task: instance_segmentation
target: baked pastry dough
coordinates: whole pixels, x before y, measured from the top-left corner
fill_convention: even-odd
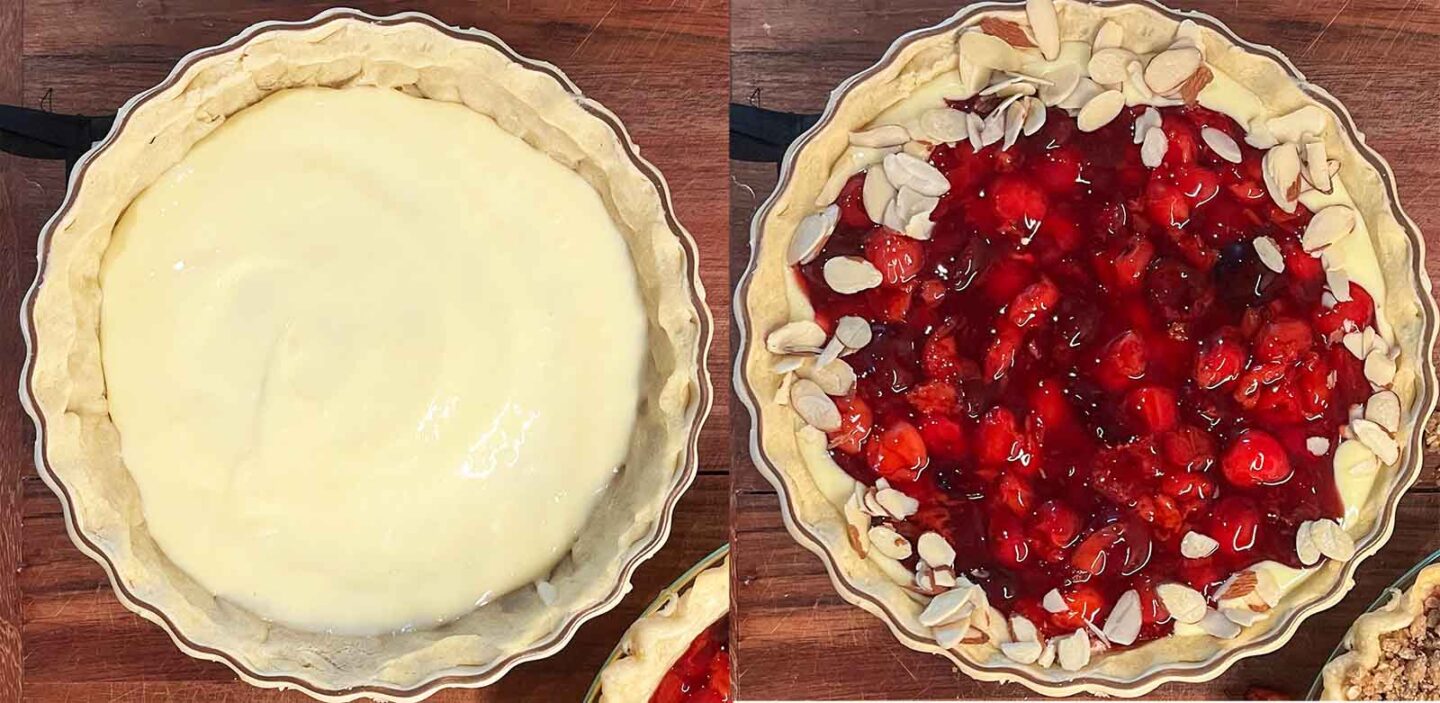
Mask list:
[[[1430,565],[1421,570],[1410,588],[1403,592],[1392,592],[1390,601],[1380,608],[1360,616],[1346,634],[1344,646],[1348,651],[1327,664],[1322,672],[1323,684],[1322,698],[1326,700],[1432,700],[1440,698],[1440,565]]]

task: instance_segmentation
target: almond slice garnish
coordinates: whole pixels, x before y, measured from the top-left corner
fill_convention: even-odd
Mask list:
[[[1117,600],[1106,620],[1103,630],[1105,637],[1112,643],[1123,645],[1132,644],[1137,638],[1142,624],[1140,598],[1138,592],[1132,589],[1125,592]]]
[[[917,553],[924,562],[933,568],[946,567],[953,567],[956,556],[956,552],[944,537],[935,532],[925,532],[917,540]]]
[[[766,339],[767,350],[775,354],[818,353],[825,342],[827,336],[823,328],[812,320],[801,320],[788,323],[770,333]]]
[[[852,351],[860,349],[868,345],[872,338],[872,330],[869,322],[859,316],[843,316],[836,322],[835,338],[840,340],[847,350]]]
[[[1001,39],[1011,46],[1020,49],[1037,47],[1035,42],[1031,40],[1023,27],[1016,22],[996,17],[982,17],[979,22],[979,26],[982,32]]]
[[[841,425],[841,416],[836,405],[820,386],[811,380],[802,378],[793,383],[790,390],[790,405],[808,425],[825,432],[833,432],[839,430]]]
[[[1026,0],[1026,13],[1029,24],[1034,35],[1035,42],[1046,60],[1052,61],[1058,58],[1061,44],[1058,16],[1054,5],[1053,0]]]
[[[936,168],[922,159],[906,153],[897,153],[886,156],[882,162],[887,178],[897,188],[910,187],[920,194],[935,197],[945,195],[950,186],[945,176]]]
[[[1354,331],[1343,334],[1342,343],[1351,354],[1357,358],[1363,360],[1367,354],[1369,349],[1364,343],[1364,334],[1358,331]]]
[[[948,567],[932,568],[934,582],[937,587],[944,588],[953,588],[958,584],[952,568]]]
[[[878,525],[868,529],[868,539],[877,552],[897,561],[909,558],[913,552],[910,542],[888,525]]]
[[[1004,136],[1004,119],[1005,107],[997,107],[984,119],[980,132],[980,142],[983,148],[1001,141]]]
[[[1374,473],[1379,467],[1379,461],[1374,452],[1357,439],[1342,441],[1337,448],[1332,461],[1336,472],[1355,475],[1366,475]]]
[[[1039,657],[1035,663],[1042,668],[1049,668],[1054,664],[1057,650],[1056,640],[1052,638],[1046,641]]]
[[[1352,538],[1336,521],[1329,519],[1322,519],[1310,523],[1309,535],[1319,553],[1328,558],[1337,561],[1347,561],[1355,555],[1355,546]]]
[[[826,283],[831,289],[840,294],[853,294],[879,286],[883,279],[881,272],[866,259],[854,256],[833,257],[824,263],[823,276]]]
[[[1396,372],[1396,363],[1383,351],[1377,349],[1372,351],[1366,357],[1364,363],[1364,372],[1367,379],[1377,386],[1387,386],[1393,382]]]
[[[1267,268],[1277,273],[1282,273],[1286,270],[1283,256],[1273,239],[1266,236],[1260,236],[1253,240],[1253,246],[1261,262]]]
[[[1032,664],[1038,661],[1044,650],[1044,645],[1037,641],[1015,641],[1000,643],[1000,650],[1006,657],[1020,664]]]
[[[1198,103],[1198,95],[1213,81],[1213,73],[1208,66],[1202,64],[1178,89],[1179,98],[1184,105],[1194,105]]]
[[[862,203],[868,217],[875,222],[881,221],[886,207],[896,194],[896,189],[885,176],[883,166],[878,164],[870,166],[867,170],[862,189]]]
[[[1284,115],[1271,118],[1266,121],[1267,132],[1280,142],[1291,142],[1300,143],[1306,141],[1306,135],[1317,137],[1325,132],[1328,120],[1323,108],[1313,105],[1307,105]]]
[[[1152,92],[1163,95],[1173,93],[1192,76],[1196,73],[1203,63],[1203,57],[1198,49],[1185,47],[1165,50],[1153,57],[1145,68],[1144,79]]]
[[[1028,101],[1023,99],[1011,103],[1005,110],[1005,122],[1004,135],[1001,150],[1008,150],[1018,139],[1028,117]]]
[[[1020,69],[1020,56],[1011,45],[1002,39],[982,31],[966,31],[959,36],[957,50],[968,63],[993,70],[1014,71]]]
[[[1105,20],[1099,28],[1092,43],[1092,53],[1111,48],[1117,48],[1123,45],[1124,31],[1122,26],[1111,20]]]
[[[1242,631],[1242,627],[1220,612],[1212,609],[1206,611],[1205,616],[1196,624],[1206,633],[1220,639],[1232,639],[1240,635]]]
[[[1110,86],[1116,86],[1124,83],[1128,76],[1127,67],[1132,62],[1137,61],[1138,57],[1132,52],[1122,48],[1110,48],[1097,51],[1091,56],[1087,66],[1089,77],[1099,84]]]
[[[1167,610],[1178,622],[1192,624],[1198,623],[1205,615],[1208,608],[1205,596],[1197,590],[1178,583],[1163,583],[1156,587],[1156,592]]]
[[[1168,150],[1168,140],[1163,130],[1158,127],[1151,127],[1145,134],[1142,141],[1140,152],[1142,164],[1146,167],[1152,169],[1157,168],[1161,163]]]
[[[1017,94],[1026,95],[1034,95],[1037,91],[1037,86],[1028,76],[1014,76],[988,86],[980,92],[981,96],[999,95],[1005,97],[1010,97]]]
[[[1152,128],[1162,128],[1162,118],[1158,110],[1153,107],[1147,107],[1134,122],[1134,143],[1138,145],[1143,143],[1146,136]]]
[[[1009,619],[1010,628],[1014,641],[1021,642],[1039,642],[1040,638],[1038,630],[1034,623],[1024,616],[1020,614],[1012,614]]]
[[[1302,566],[1309,567],[1318,563],[1321,559],[1322,555],[1314,539],[1311,531],[1315,521],[1306,521],[1301,523],[1296,532],[1295,545],[1298,558]]]
[[[1125,101],[1123,93],[1117,90],[1109,90],[1096,96],[1086,103],[1077,116],[1076,123],[1078,129],[1083,132],[1093,132],[1103,127],[1116,118],[1124,107]]]
[[[1085,630],[1076,630],[1070,634],[1055,638],[1057,653],[1057,659],[1062,669],[1069,671],[1077,671],[1088,665],[1091,656],[1090,639]]]
[[[1402,412],[1399,396],[1393,391],[1386,389],[1376,393],[1366,402],[1364,418],[1373,422],[1390,433],[1398,432]]]
[[[1325,194],[1330,194],[1333,190],[1330,165],[1323,142],[1316,140],[1308,142],[1304,145],[1305,155],[1305,172],[1306,180],[1318,191]]]
[[[1227,133],[1212,127],[1204,127],[1201,131],[1202,140],[1221,158],[1231,163],[1240,163],[1243,157],[1240,147]]]
[[[837,337],[832,337],[814,360],[813,366],[816,368],[822,368],[839,358],[845,350],[844,344]]]
[[[1076,88],[1065,98],[1056,104],[1056,107],[1067,110],[1079,110],[1091,100],[1106,90],[1087,76],[1081,76],[1077,82]]]
[[[1313,436],[1306,439],[1306,448],[1313,456],[1322,456],[1330,450],[1331,443],[1330,439],[1322,436]]]
[[[1047,592],[1042,601],[1042,606],[1047,612],[1054,613],[1063,613],[1069,611],[1069,606],[1061,593],[1058,589],[1053,588]]]
[[[819,212],[808,215],[798,225],[787,250],[787,261],[791,266],[808,263],[818,255],[833,232],[839,217],[839,209],[837,205],[831,204]]]
[[[1243,627],[1252,626],[1263,617],[1262,613],[1254,610],[1248,607],[1227,607],[1219,609],[1222,615],[1236,624]]]
[[[1356,226],[1357,216],[1353,209],[1344,205],[1331,205],[1314,214],[1301,239],[1302,246],[1306,252],[1314,252],[1329,246],[1351,233]],[[1284,148],[1286,152],[1293,151],[1282,145],[1279,149]]]
[[[535,581],[535,586],[537,595],[542,602],[548,606],[552,606],[558,601],[558,592],[555,586],[545,579]]]
[[[1191,530],[1182,538],[1181,549],[1182,556],[1192,559],[1198,559],[1208,557],[1218,549],[1219,543],[1211,537]]]
[[[864,511],[861,498],[859,493],[853,493],[844,505],[842,511],[846,524],[846,531],[848,540],[853,550],[857,552],[863,559],[868,553],[867,545],[862,536],[867,534],[870,528],[870,516]]]
[[[978,115],[973,113],[966,114],[967,124],[967,137],[973,151],[977,152],[982,149],[985,145],[983,141],[982,134],[985,124],[984,119]]]
[[[883,510],[886,516],[898,520],[903,520],[913,515],[918,511],[919,505],[917,500],[896,489],[887,487],[878,490],[875,495],[875,501]]]
[[[1037,98],[1028,98],[1022,101],[1026,106],[1026,115],[1023,127],[1023,135],[1031,136],[1038,132],[1045,124],[1048,112],[1043,102]]]
[[[966,127],[967,121],[966,114],[948,107],[928,110],[920,115],[919,126],[924,135],[934,142],[954,143],[964,140],[967,135]]]
[[[1282,143],[1268,150],[1262,161],[1263,176],[1267,190],[1276,204],[1287,213],[1294,213],[1297,207],[1300,177],[1300,161],[1295,146],[1289,143]]]
[[[796,372],[799,377],[813,382],[817,385],[827,394],[833,396],[843,396],[849,393],[854,387],[857,379],[854,371],[850,365],[843,360],[836,358],[822,364],[818,358],[812,363],[807,363]]]
[[[1397,443],[1386,430],[1373,421],[1361,418],[1352,420],[1349,426],[1355,437],[1379,459],[1383,464],[1388,465],[1395,464],[1399,457],[1399,449]]]
[[[977,605],[974,598],[976,586],[968,585],[951,589],[934,597],[918,617],[920,623],[928,627],[933,627],[967,620]]]
[[[806,357],[797,355],[787,355],[780,358],[772,367],[772,371],[778,374],[787,374],[796,370],[802,366],[806,360]]]
[[[1350,285],[1350,279],[1347,273],[1343,269],[1326,267],[1325,271],[1326,281],[1326,286],[1337,302],[1347,302],[1351,300]]]
[[[1255,591],[1260,578],[1253,570],[1244,570],[1234,574],[1219,587],[1216,592],[1216,601],[1222,601],[1244,599]]]
[[[833,166],[829,175],[816,198],[816,208],[822,208],[835,203],[844,186],[852,176],[865,170],[871,165],[882,161],[885,156],[900,151],[900,147],[873,148],[850,145]]]
[[[849,135],[849,140],[852,145],[874,148],[880,148],[900,146],[911,140],[911,135],[905,127],[900,125],[883,125],[868,130],[853,132]]]
[[[1042,103],[1048,106],[1058,105],[1071,95],[1079,84],[1082,77],[1080,67],[1070,63],[1064,63],[1055,65],[1046,69],[1042,77],[1048,81],[1049,85],[1042,84],[1038,89],[1037,94]]]
[[[1203,43],[1201,39],[1199,25],[1192,20],[1186,19],[1178,24],[1174,38],[1171,44],[1172,49],[1184,47],[1198,49],[1203,53]]]

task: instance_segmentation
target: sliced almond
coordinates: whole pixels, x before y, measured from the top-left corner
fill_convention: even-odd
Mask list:
[[[1326,268],[1325,272],[1326,278],[1326,286],[1335,298],[1337,302],[1347,302],[1351,300],[1350,285],[1350,280],[1348,275],[1343,269],[1337,268]]]
[[[1325,132],[1328,120],[1323,109],[1315,105],[1306,105],[1286,115],[1270,118],[1266,122],[1267,131],[1279,142],[1292,142],[1299,143],[1305,140],[1306,134],[1315,137],[1321,135]]]
[[[1121,25],[1111,20],[1106,20],[1098,29],[1092,44],[1093,50],[1097,52],[1104,49],[1121,47],[1124,37],[1124,31]]]
[[[1334,187],[1331,179],[1330,164],[1323,141],[1314,140],[1306,143],[1304,147],[1305,153],[1305,175],[1308,182],[1317,190],[1328,195]]]
[[[883,510],[886,516],[898,520],[903,520],[913,515],[918,511],[919,505],[918,501],[898,490],[893,488],[884,488],[877,491],[875,495],[875,501]]]
[[[1069,97],[1076,89],[1082,77],[1080,67],[1070,63],[1061,63],[1047,68],[1043,74],[1049,85],[1041,84],[1037,92],[1038,97],[1046,106],[1056,106]]]
[[[917,540],[917,553],[922,560],[933,568],[944,567],[953,567],[956,556],[956,552],[944,537],[935,532],[925,532]]]
[[[1179,99],[1181,104],[1190,105],[1198,104],[1198,96],[1213,81],[1213,72],[1206,66],[1202,64],[1194,73],[1181,84],[1178,90]]]
[[[1137,60],[1129,63],[1126,68],[1126,78],[1125,87],[1134,97],[1127,97],[1127,101],[1133,102],[1137,99],[1143,103],[1150,103],[1159,99],[1150,89],[1144,78],[1144,65],[1141,61]]]
[[[1191,530],[1182,538],[1181,549],[1182,556],[1192,559],[1198,559],[1208,557],[1218,549],[1219,543],[1211,537]]]
[[[1294,145],[1289,143],[1282,143],[1268,150],[1262,161],[1263,176],[1267,190],[1276,204],[1287,213],[1295,212],[1298,202],[1300,163],[1298,154]]]
[[[1060,51],[1060,33],[1058,17],[1053,0],[1027,0],[1026,5],[1027,19],[1034,35],[1035,42],[1046,60],[1052,61],[1058,58]]]
[[[1077,127],[1083,132],[1093,132],[1103,127],[1115,119],[1124,107],[1125,101],[1123,93],[1117,90],[1110,90],[1093,97],[1080,111],[1076,120]]]
[[[968,63],[994,70],[1015,71],[1019,69],[1021,61],[1020,56],[1013,46],[1002,39],[982,31],[968,31],[962,33],[958,40],[957,50]]]
[[[1354,331],[1345,334],[1342,338],[1342,343],[1349,352],[1355,357],[1363,360],[1368,352],[1368,347],[1363,344],[1364,336],[1362,332]]]
[[[1152,127],[1145,134],[1142,141],[1140,152],[1142,164],[1148,168],[1153,169],[1159,167],[1168,150],[1168,140],[1163,130],[1158,127]]]
[[[1158,110],[1153,107],[1147,107],[1134,122],[1134,144],[1143,144],[1145,138],[1152,129],[1158,129],[1162,127],[1162,118]]]
[[[1033,664],[1039,659],[1044,650],[1044,645],[1037,641],[1015,641],[1013,642],[1004,642],[1000,644],[1001,653],[1011,660],[1021,664]]]
[[[1231,576],[1217,589],[1216,594],[1217,601],[1241,600],[1254,593],[1259,582],[1259,578],[1255,571],[1245,570],[1236,573]]]
[[[1026,102],[1026,116],[1023,126],[1023,134],[1026,136],[1031,136],[1038,132],[1044,125],[1046,121],[1048,112],[1043,102],[1037,98],[1029,98],[1021,102]]]
[[[806,357],[797,355],[782,356],[771,368],[776,374],[785,374],[793,372],[802,366],[806,360]]]
[[[869,344],[872,338],[872,330],[869,322],[859,316],[844,316],[837,321],[835,331],[835,338],[840,340],[848,350],[854,351],[862,348]]]
[[[866,259],[855,256],[833,257],[824,263],[823,276],[826,283],[831,289],[840,294],[853,294],[879,286],[883,279],[881,272]]]
[[[1207,600],[1203,594],[1194,589],[1179,583],[1163,583],[1156,587],[1156,592],[1167,610],[1178,622],[1192,624],[1197,623],[1205,616],[1207,609]]]
[[[1321,560],[1322,555],[1314,540],[1311,530],[1314,523],[1313,521],[1306,521],[1301,523],[1297,530],[1295,545],[1298,559],[1303,566],[1308,567],[1316,564]]]
[[[1333,460],[1333,464],[1336,472],[1349,475],[1364,475],[1373,474],[1379,467],[1379,462],[1374,452],[1362,442],[1357,439],[1349,439],[1341,442],[1336,448]]]
[[[812,320],[801,320],[788,323],[770,333],[766,339],[767,350],[775,354],[818,353],[825,342],[827,336],[824,329]]]
[[[988,16],[981,18],[978,24],[981,30],[987,34],[1000,38],[1013,47],[1020,49],[1033,48],[1037,46],[1030,37],[1023,26],[1016,22],[998,17]]]
[[[1013,640],[1018,642],[1029,641],[1038,642],[1040,638],[1038,630],[1032,621],[1020,614],[1012,614],[1009,619],[1010,629],[1013,636]]]
[[[868,536],[871,544],[877,552],[897,561],[909,558],[913,552],[910,542],[892,528],[886,525],[878,525],[868,529]]]
[[[1399,396],[1393,391],[1386,389],[1375,393],[1366,403],[1364,417],[1389,432],[1393,433],[1398,431],[1400,424],[1402,411]]]
[[[894,197],[896,193],[896,189],[885,176],[883,166],[877,164],[871,166],[867,169],[862,191],[862,203],[868,217],[874,222],[881,222],[886,207]]]
[[[1232,620],[1216,610],[1207,610],[1206,615],[1196,624],[1206,633],[1220,639],[1233,639],[1241,634],[1242,628]]]
[[[1004,97],[1010,97],[1018,94],[1023,95],[1033,95],[1037,93],[1037,85],[1029,76],[1012,76],[999,82],[991,84],[981,91],[980,95],[984,96],[997,95]]]
[[[973,113],[966,114],[967,122],[967,138],[973,150],[977,152],[982,149],[985,145],[983,141],[982,134],[985,124],[984,119],[978,115]]]
[[[1063,613],[1069,611],[1069,606],[1059,590],[1053,588],[1047,592],[1042,601],[1042,605],[1049,613]]]
[[[1157,94],[1170,94],[1174,92],[1202,66],[1203,58],[1198,48],[1181,47],[1163,51],[1152,58],[1146,67],[1144,75],[1145,81],[1152,91]]]
[[[921,114],[918,123],[922,136],[935,143],[955,143],[963,140],[967,137],[966,128],[967,119],[966,113],[946,107],[928,110]]]
[[[847,394],[854,388],[856,381],[856,374],[848,363],[838,358],[830,360],[822,365],[818,357],[814,363],[808,363],[798,370],[797,374],[800,378],[812,381],[817,385],[827,394],[833,396],[843,396]]]
[[[1082,108],[1095,97],[1106,91],[1104,88],[1088,77],[1083,76],[1078,79],[1076,87],[1069,95],[1055,105],[1062,109],[1074,111]]]
[[[792,407],[808,425],[825,432],[833,432],[840,429],[841,417],[837,406],[818,384],[811,380],[803,378],[792,383],[790,394],[790,403]]]
[[[1201,131],[1202,140],[1221,158],[1232,163],[1241,163],[1243,156],[1240,146],[1227,133],[1212,127],[1204,127]]]
[[[1005,109],[1005,121],[1004,136],[1001,149],[1006,151],[1017,142],[1028,116],[1028,101],[1022,100],[1012,103]]]
[[[946,588],[953,588],[957,586],[957,581],[952,569],[947,567],[932,569],[934,581],[937,587]]]
[[[1177,27],[1174,40],[1172,42],[1172,48],[1177,47],[1185,47],[1194,48],[1203,52],[1203,43],[1201,40],[1199,25],[1192,20],[1186,19],[1179,23]]]
[[[918,617],[920,624],[931,627],[967,620],[975,609],[974,586],[964,586],[949,590],[934,597]]]
[[[932,628],[932,633],[938,645],[944,649],[953,649],[965,643],[971,629],[967,622],[962,621],[952,624],[948,624]]]
[[[1103,630],[1105,637],[1112,643],[1123,645],[1132,644],[1138,636],[1142,622],[1140,598],[1138,592],[1134,590],[1128,590],[1119,597],[1106,620]]]
[[[1378,459],[1385,465],[1395,464],[1399,457],[1399,449],[1397,444],[1388,432],[1375,422],[1363,418],[1351,421],[1349,426],[1356,438],[1375,454]]]
[[[1085,630],[1077,630],[1072,633],[1056,638],[1057,659],[1062,669],[1069,671],[1077,671],[1088,665],[1091,658],[1090,639]]]
[[[1331,444],[1330,439],[1322,436],[1313,436],[1306,439],[1306,448],[1313,456],[1323,456],[1329,451]]]
[[[884,125],[867,130],[856,132],[852,132],[849,136],[850,143],[857,146],[877,148],[900,146],[913,139],[909,132],[903,125]]]
[[[1286,270],[1284,258],[1273,239],[1267,236],[1260,236],[1253,240],[1253,246],[1260,260],[1265,267],[1277,273],[1282,273]]]
[[[1005,116],[1005,108],[997,107],[983,120],[979,135],[981,146],[985,147],[999,142],[1004,138]]]
[[[897,153],[886,156],[882,162],[887,178],[897,188],[909,187],[923,195],[935,197],[944,195],[949,189],[949,182],[939,170],[925,161],[906,153]]]
[[[1054,664],[1057,651],[1056,641],[1053,638],[1046,641],[1041,653],[1036,662],[1037,665],[1043,668],[1048,668]]]
[[[1248,607],[1228,607],[1219,609],[1222,615],[1236,624],[1243,627],[1247,627],[1253,625],[1264,617],[1262,612],[1254,610]]]
[[[1332,205],[1322,209],[1313,216],[1304,233],[1301,240],[1302,247],[1308,252],[1314,252],[1334,244],[1352,232],[1356,226],[1357,216],[1353,209],[1345,205]],[[1287,152],[1292,150],[1284,146]]]
[[[852,176],[863,171],[871,165],[882,161],[886,155],[900,151],[900,147],[873,148],[850,145],[834,164],[815,201],[817,207],[823,207],[835,203],[844,186]]]
[[[870,516],[864,511],[859,493],[853,493],[844,505],[842,510],[846,523],[847,536],[851,546],[862,558],[868,555],[867,542],[862,538],[870,529]]]
[[[803,218],[797,227],[787,250],[787,262],[791,265],[807,264],[818,255],[832,234],[839,217],[839,209],[837,205],[831,204],[819,212],[813,213]]]
[[[548,606],[556,603],[558,599],[558,592],[556,587],[547,580],[542,579],[536,581],[535,584],[537,595],[542,602]]]
[[[1336,521],[1329,519],[1321,519],[1311,523],[1309,533],[1314,545],[1323,556],[1336,561],[1347,561],[1355,555],[1355,546],[1352,538]]]
[[[1092,54],[1087,65],[1089,77],[1097,83],[1108,86],[1117,86],[1124,83],[1128,77],[1127,66],[1138,59],[1135,53],[1121,48],[1109,48],[1097,51]]]
[[[1396,372],[1396,363],[1383,351],[1377,349],[1370,352],[1365,359],[1364,366],[1365,377],[1376,386],[1387,386],[1393,382]]]
[[[927,161],[934,147],[933,143],[921,140],[913,140],[908,142],[902,147],[901,152],[924,161]]]

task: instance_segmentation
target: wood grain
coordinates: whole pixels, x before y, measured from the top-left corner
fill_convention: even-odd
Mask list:
[[[1021,687],[978,683],[961,674],[945,660],[903,648],[877,618],[840,600],[818,558],[799,546],[783,529],[775,494],[748,457],[748,420],[737,406],[733,426],[735,505],[732,544],[736,574],[736,683],[748,699],[980,699],[1036,697]],[[1245,3],[1217,0],[1184,1],[1175,4],[1216,15],[1243,37],[1272,44],[1287,54],[1313,81],[1331,91],[1348,106],[1373,147],[1391,162],[1400,185],[1400,200],[1422,231],[1440,237],[1440,194],[1430,173],[1440,156],[1440,129],[1432,122],[1412,118],[1416,110],[1440,109],[1440,84],[1413,79],[1429,64],[1440,39],[1440,5],[1402,0],[1336,0]],[[873,0],[732,0],[732,101],[778,110],[819,113],[835,83],[874,63],[900,33],[937,23],[955,13],[964,3],[911,0],[880,2]],[[1283,651],[1244,661],[1214,683],[1161,686],[1153,698],[1240,698],[1252,684],[1272,687],[1302,697],[1353,618],[1397,576],[1440,546],[1440,436],[1432,436],[1419,485],[1402,503],[1396,537],[1361,569],[1356,587],[1341,605],[1308,621]],[[755,208],[771,193],[777,176],[774,165],[732,163],[732,275],[738,276],[748,261],[748,227]],[[1430,245],[1426,259],[1433,279],[1440,266],[1440,246]]]
[[[723,0],[511,0],[479,3],[462,0],[351,3],[376,14],[413,10],[429,13],[450,24],[491,30],[523,54],[555,63],[589,95],[619,115],[646,156],[667,176],[680,218],[700,244],[702,277],[716,321],[710,368],[720,399],[701,438],[702,475],[677,509],[674,532],[665,548],[637,571],[633,591],[617,609],[585,625],[563,654],[521,666],[492,688],[442,692],[434,701],[578,701],[625,628],[662,587],[727,539],[729,407],[726,401],[729,326],[726,206],[727,3]],[[33,434],[13,395],[0,410],[0,701],[303,701],[301,694],[259,690],[239,682],[228,668],[182,655],[159,628],[122,609],[99,568],[70,545],[56,501],[32,468]],[[258,20],[307,18],[336,3],[211,0],[4,0],[0,2],[0,101],[70,113],[103,114],[162,79],[185,52],[224,40]],[[65,178],[61,165],[0,157],[0,308],[11,321],[35,272],[36,234],[64,196]],[[24,347],[15,324],[0,325],[0,377],[17,379]]]

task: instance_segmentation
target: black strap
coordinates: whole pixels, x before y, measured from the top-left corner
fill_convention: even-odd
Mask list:
[[[108,133],[115,119],[113,115],[92,117],[79,115],[67,115],[8,105],[0,105],[0,151],[24,157],[65,161],[67,172],[92,145]]]
[[[818,121],[820,114],[798,114],[775,111],[741,104],[730,104],[730,159],[742,161],[779,163],[791,143]]]

